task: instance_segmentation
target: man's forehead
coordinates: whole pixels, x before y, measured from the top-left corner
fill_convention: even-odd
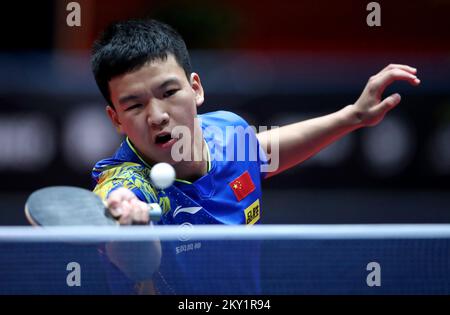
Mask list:
[[[121,93],[122,90],[137,89],[144,87],[147,88],[155,88],[172,83],[182,83],[182,80],[186,79],[183,69],[179,66],[175,60],[169,60],[169,58],[164,61],[152,61],[133,71],[113,78],[109,83],[111,91]]]
[[[172,56],[168,56],[167,59],[163,60],[159,58],[146,63],[142,66],[121,76],[123,79],[132,79],[142,77],[149,79],[164,80],[164,76],[171,76],[184,75],[184,71],[182,67],[177,64],[176,60]]]

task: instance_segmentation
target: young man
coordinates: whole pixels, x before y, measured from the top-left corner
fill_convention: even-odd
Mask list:
[[[169,26],[154,20],[118,22],[108,27],[93,49],[92,65],[96,81],[107,102],[106,112],[116,129],[127,137],[113,157],[97,163],[92,173],[97,185],[94,191],[107,201],[110,211],[122,225],[149,223],[146,203],[159,202],[163,209],[163,216],[159,224],[168,225],[217,224],[254,224],[259,222],[261,211],[261,180],[280,173],[312,156],[323,148],[355,129],[378,124],[387,112],[400,103],[400,95],[394,94],[382,100],[382,94],[386,87],[397,80],[404,80],[415,86],[420,83],[414,68],[404,65],[390,65],[371,78],[357,101],[332,114],[256,134],[250,132],[245,135],[254,146],[239,142],[239,135],[226,133],[228,127],[248,128],[248,124],[236,114],[223,111],[197,115],[197,108],[203,104],[204,93],[199,74],[192,72],[188,51],[180,35]],[[231,276],[235,281],[223,280],[220,284],[206,283],[196,286],[201,273],[192,272],[189,267],[202,263],[187,252],[207,252],[210,247],[197,244],[185,244],[181,241],[163,246],[162,255],[163,263],[158,274],[157,287],[160,292],[185,293],[259,293],[258,267],[246,268],[256,265],[258,248],[248,247],[244,256],[239,252],[211,255],[219,265],[233,266]],[[167,162],[175,168],[178,179],[173,186],[163,191],[154,188],[149,179],[150,166],[159,162]],[[269,148],[277,147],[279,155],[279,168],[268,171],[261,171],[268,162]],[[178,267],[176,274],[163,268],[167,262]],[[237,159],[235,153],[243,149],[245,158]],[[120,268],[120,259],[110,259]],[[279,139],[275,146],[269,139]],[[184,283],[174,290],[175,283]],[[185,143],[184,148],[176,147],[180,143]],[[185,158],[174,157],[176,152]],[[184,132],[178,133],[180,127]]]

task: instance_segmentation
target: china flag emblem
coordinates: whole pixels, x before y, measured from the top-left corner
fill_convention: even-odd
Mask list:
[[[234,193],[238,201],[240,201],[256,189],[250,175],[247,170],[244,173],[230,183],[229,185]]]

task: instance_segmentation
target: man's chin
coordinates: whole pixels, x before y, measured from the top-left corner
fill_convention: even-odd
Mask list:
[[[171,155],[171,153],[170,151],[166,153],[168,154],[160,154],[152,159],[153,162],[151,164],[163,163],[167,163],[173,166],[174,165],[178,163],[179,162],[174,161],[174,160]]]

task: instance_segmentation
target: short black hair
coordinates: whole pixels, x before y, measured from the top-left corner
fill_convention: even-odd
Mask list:
[[[114,107],[111,100],[109,85],[109,81],[115,77],[138,69],[147,63],[157,59],[166,60],[169,54],[173,55],[179,65],[183,68],[188,80],[192,71],[189,54],[185,43],[180,34],[170,26],[157,20],[149,19],[143,20],[131,20],[115,22],[108,26],[93,46],[91,63],[94,76],[100,90],[107,102]]]

